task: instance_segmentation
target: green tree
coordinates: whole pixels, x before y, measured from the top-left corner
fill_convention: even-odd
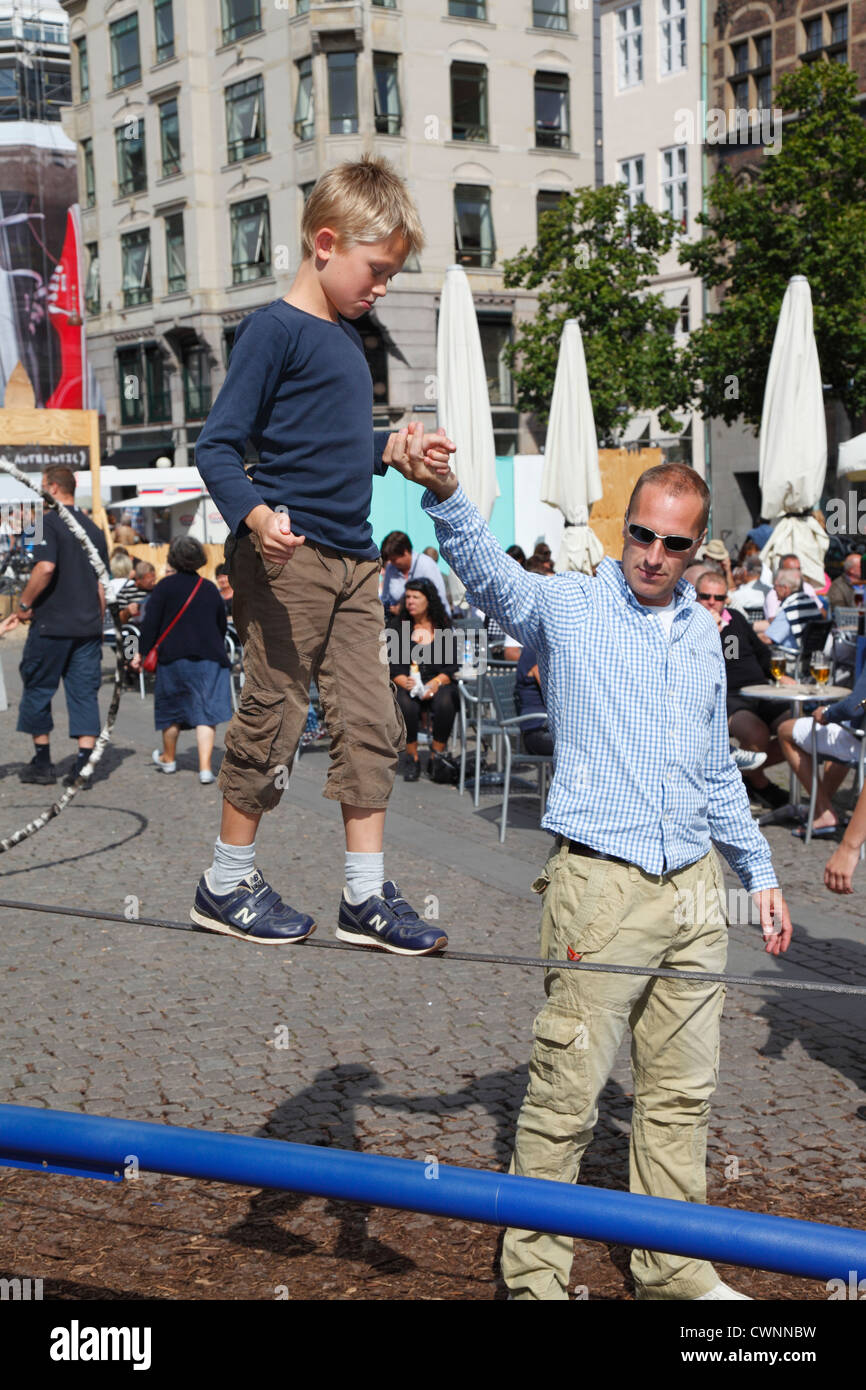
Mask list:
[[[691,393],[690,381],[674,336],[679,311],[650,288],[661,256],[670,249],[680,225],[673,218],[642,203],[630,210],[623,184],[581,189],[541,217],[537,246],[522,250],[504,265],[504,285],[539,291],[537,315],[519,326],[515,341],[505,351],[516,387],[518,407],[546,423],[553,389],[561,334],[566,318],[580,321],[597,432],[603,443],[638,413],[657,409],[663,429],[677,433],[682,426],[670,412],[686,409]]]
[[[853,99],[858,89],[855,75],[845,65],[814,62],[780,78],[774,102],[793,118],[784,122],[779,152],[764,152],[754,177],[737,178],[724,166],[708,188],[708,211],[695,219],[705,228],[702,240],[681,247],[680,259],[722,296],[719,306],[691,336],[688,357],[701,411],[731,423],[741,416],[758,431],[774,335],[787,282],[793,274],[806,275],[812,291],[815,334],[823,379],[843,405],[853,426],[866,407],[866,129]]]

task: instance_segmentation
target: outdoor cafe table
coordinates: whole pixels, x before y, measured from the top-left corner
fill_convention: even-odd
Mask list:
[[[802,707],[807,701],[819,705],[825,705],[841,699],[850,694],[850,688],[832,685],[820,686],[816,684],[796,683],[779,685],[771,684],[758,684],[742,687],[736,694],[750,699],[776,701],[790,704],[793,718],[798,717],[802,712]],[[792,768],[790,774],[790,799],[792,806],[799,802],[799,782]]]

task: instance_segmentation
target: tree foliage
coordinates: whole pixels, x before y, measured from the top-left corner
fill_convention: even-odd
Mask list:
[[[737,180],[724,166],[708,188],[708,211],[696,219],[705,229],[701,240],[681,247],[680,260],[723,296],[719,306],[691,336],[688,358],[700,410],[731,423],[742,415],[757,431],[776,325],[787,282],[792,275],[806,275],[812,291],[815,333],[823,379],[845,408],[853,426],[866,405],[866,127],[854,103],[857,79],[846,65],[814,62],[780,78],[774,101],[790,118],[784,121],[778,153],[764,152],[754,178]]]
[[[674,337],[679,311],[650,286],[661,256],[670,249],[679,225],[668,213],[658,213],[645,203],[629,209],[623,184],[578,190],[541,217],[537,246],[523,249],[504,265],[504,286],[538,290],[538,311],[531,321],[519,324],[516,339],[505,351],[515,382],[519,410],[530,411],[545,423],[549,412],[563,324],[570,317],[580,322],[598,437],[603,443],[638,413],[658,409],[661,426],[674,433],[683,426],[670,412],[687,408],[691,390],[681,351]]]

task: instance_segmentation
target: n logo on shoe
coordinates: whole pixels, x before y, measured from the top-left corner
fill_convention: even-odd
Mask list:
[[[375,930],[383,930],[387,925],[386,919],[384,919],[381,915],[375,914],[370,920],[370,926]]]
[[[244,925],[250,925],[258,917],[256,913],[247,908],[241,908],[233,915],[235,920]]]

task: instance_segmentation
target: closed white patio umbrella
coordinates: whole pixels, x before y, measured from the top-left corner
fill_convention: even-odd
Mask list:
[[[765,389],[760,435],[759,468],[763,516],[776,524],[760,555],[773,570],[784,553],[795,553],[800,559],[804,579],[820,588],[824,582],[824,557],[829,539],[818,521],[809,514],[819,503],[826,473],[827,443],[821,374],[813,328],[813,311],[809,284],[805,276],[793,276],[789,281],[781,307]]]
[[[541,489],[541,500],[560,509],[565,519],[562,542],[555,566],[556,572],[577,571],[590,574],[604,555],[603,546],[589,525],[589,507],[602,497],[597,438],[580,327],[577,319],[568,319],[563,326],[546,439]]]
[[[452,466],[466,494],[488,522],[499,491],[496,474],[494,441],[487,378],[476,314],[468,279],[462,266],[454,265],[447,268],[441,296],[437,342],[438,422],[457,447]]]

